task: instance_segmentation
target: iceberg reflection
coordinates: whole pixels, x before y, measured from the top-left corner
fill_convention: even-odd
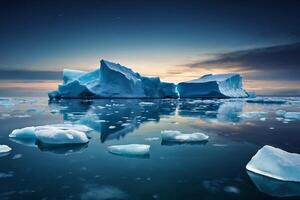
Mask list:
[[[300,196],[300,183],[296,182],[281,181],[254,173],[249,171],[247,171],[247,173],[253,182],[260,191],[271,196],[278,197],[283,197]]]

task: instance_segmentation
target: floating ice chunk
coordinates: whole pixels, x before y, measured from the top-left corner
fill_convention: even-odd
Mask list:
[[[252,172],[269,177],[280,180],[285,181],[291,181],[300,182],[300,155],[295,153],[290,153],[277,148],[270,146],[266,145],[258,151],[252,158],[248,164],[247,163],[246,169]]]
[[[126,145],[117,145],[109,146],[108,149],[109,152],[114,154],[126,156],[149,156],[150,149],[150,145],[142,144],[128,144]]]
[[[75,130],[65,130],[54,127],[50,127],[48,128],[36,129],[35,133],[37,137],[37,140],[43,143],[48,144],[81,144],[86,143],[89,141],[85,133]]]
[[[90,131],[91,129],[83,125],[63,124],[55,124],[53,125],[49,125],[33,127],[27,127],[20,129],[15,129],[9,136],[9,137],[19,139],[34,139],[40,142],[47,144],[81,144],[86,143],[89,141],[85,133],[86,132]]]
[[[142,106],[151,106],[155,104],[152,102],[140,102],[139,105]]]
[[[240,115],[239,116],[239,117],[247,119],[253,119],[264,118],[266,116],[267,112],[256,112],[252,111],[254,112],[245,112]]]
[[[256,97],[258,98],[248,99],[245,101],[248,103],[256,103],[271,104],[282,104],[286,103],[286,100],[278,98],[274,98],[262,97]]]
[[[200,142],[207,141],[209,137],[209,136],[206,135],[202,133],[198,133],[184,134],[179,131],[173,130],[165,130],[161,132],[162,141],[170,142],[187,143]]]
[[[144,139],[147,141],[157,141],[161,139],[158,137],[149,137]]]
[[[286,112],[284,115],[285,118],[291,119],[295,119],[299,120],[300,118],[300,112]]]
[[[3,154],[10,152],[12,150],[9,146],[5,145],[0,145],[0,155]]]
[[[286,111],[282,110],[277,110],[275,113],[277,116],[282,117],[285,115]]]
[[[13,130],[11,134],[9,134],[9,137],[13,138],[24,139],[30,139],[34,138],[34,139],[36,138],[35,131],[35,127],[24,127],[26,128],[18,129]]]

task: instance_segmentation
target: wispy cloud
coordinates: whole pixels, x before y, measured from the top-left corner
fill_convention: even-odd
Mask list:
[[[265,79],[296,80],[300,80],[299,71],[300,73],[300,61],[299,57],[300,53],[300,42],[297,43],[258,48],[215,54],[213,58],[205,60],[201,60],[190,63],[183,65],[184,68],[197,69],[201,68],[202,69],[212,70],[213,69],[226,69],[229,71],[235,71],[243,73],[250,79],[258,79],[262,80]]]

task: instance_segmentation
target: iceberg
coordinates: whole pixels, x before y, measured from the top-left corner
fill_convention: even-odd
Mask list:
[[[58,86],[58,90],[48,93],[49,99],[80,98],[80,99],[87,98],[177,98],[178,94],[176,90],[176,85],[172,83],[161,82],[160,77],[146,77],[139,74],[124,66],[104,60],[100,60],[100,68],[90,72],[86,72],[75,70],[64,70],[63,75],[63,84]]]
[[[108,151],[113,154],[124,156],[131,156],[136,157],[134,156],[141,157],[148,157],[149,155],[150,149],[150,145],[142,144],[128,144],[126,145],[113,145],[108,147]]]
[[[88,143],[89,140],[86,135],[86,132],[90,131],[91,129],[83,125],[63,124],[55,124],[53,125],[49,125],[33,127],[26,127],[21,129],[17,129],[13,130],[9,137],[12,138],[20,140],[24,139],[27,140],[29,139],[34,140],[39,143],[46,144],[56,145],[71,144],[83,144]]]
[[[213,98],[223,98],[236,97],[234,98],[243,97],[248,97],[247,92],[243,89],[242,84],[242,78],[239,74],[231,73],[226,74],[219,74],[213,75],[211,74],[205,75],[197,79],[179,83],[177,89],[179,93],[181,98],[192,98],[196,97]]]
[[[300,182],[300,155],[295,153],[290,153],[280,149],[270,146],[266,145],[258,151],[252,158],[247,165],[246,169],[257,174],[269,177],[278,180],[285,181]]]
[[[191,143],[204,142],[208,140],[209,136],[206,135],[202,133],[198,133],[184,134],[179,131],[173,130],[165,130],[161,132],[162,141],[165,142],[183,143]]]

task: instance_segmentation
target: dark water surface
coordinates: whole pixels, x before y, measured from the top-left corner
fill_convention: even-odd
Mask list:
[[[0,98],[0,144],[5,144],[11,147],[13,151],[8,155],[0,158],[0,199],[143,199],[239,199],[243,200],[266,199],[300,199],[300,188],[299,184],[282,182],[245,171],[245,166],[258,149],[267,144],[291,152],[300,153],[300,119],[284,119],[275,112],[279,110],[292,111],[300,111],[300,99],[294,98],[287,98],[285,103],[248,103],[244,100],[194,100],[190,99],[176,100],[68,100],[57,102],[50,102],[45,98]],[[69,122],[87,125],[94,130],[88,134],[90,141],[87,145],[54,148],[37,146],[29,141],[18,141],[9,139],[8,135],[16,128],[60,123]],[[162,143],[160,138],[161,130],[178,130],[184,133],[202,132],[209,136],[209,142],[200,144],[178,144]],[[147,144],[151,145],[149,158],[143,158],[119,156],[111,154],[106,150],[108,146],[118,144],[133,144]]]

